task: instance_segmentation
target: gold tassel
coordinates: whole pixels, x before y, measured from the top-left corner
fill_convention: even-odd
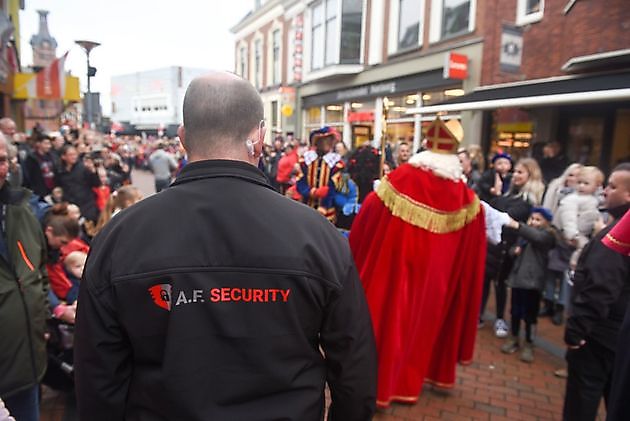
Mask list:
[[[450,212],[442,211],[428,206],[416,201],[405,195],[399,192],[394,188],[386,177],[384,177],[378,187],[376,193],[393,215],[412,225],[416,226],[431,232],[441,234],[457,231],[461,229],[476,218],[480,211],[480,203],[477,195],[472,202],[459,210]]]

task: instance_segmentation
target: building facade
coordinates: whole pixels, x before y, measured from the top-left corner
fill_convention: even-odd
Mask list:
[[[111,77],[112,121],[124,127],[126,132],[144,132],[148,134],[164,134],[174,137],[183,118],[181,113],[186,88],[194,78],[207,73],[208,69],[196,69],[176,66]]]
[[[489,155],[501,148],[517,157],[527,155],[540,156],[544,142],[553,141],[559,142],[568,161],[596,165],[606,171],[622,160],[630,159],[630,55],[628,31],[630,27],[630,8],[625,0],[612,0],[604,2],[549,0],[513,0],[509,1],[492,1],[492,7],[484,8],[480,18],[487,23],[481,60],[481,87],[450,102],[432,107],[423,107],[416,111],[424,113],[467,111],[483,122],[478,138]]]
[[[628,106],[630,82],[630,53],[627,34],[630,24],[630,10],[623,0],[603,2],[553,0],[270,0],[247,15],[233,30],[236,35],[236,72],[248,78],[261,92],[276,129],[305,138],[311,129],[324,125],[337,127],[349,148],[371,139],[376,147],[385,135],[388,141],[404,140],[419,145],[426,122],[437,115],[461,120],[465,133],[464,143],[482,145],[488,154],[502,149],[517,156],[537,154],[544,141],[559,141],[570,160],[600,165],[604,170],[630,154]],[[274,30],[281,33],[281,54],[274,55]],[[277,72],[279,79],[273,77],[276,64],[284,69]],[[284,111],[294,111],[290,119],[283,118]]]

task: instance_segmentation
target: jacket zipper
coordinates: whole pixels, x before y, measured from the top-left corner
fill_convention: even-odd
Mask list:
[[[24,295],[24,291],[22,286],[22,282],[18,275],[12,258],[9,255],[9,265],[12,271],[17,284],[25,314],[26,320],[26,324],[28,339],[31,363],[32,368],[33,380],[37,384],[37,373],[32,334],[30,313],[29,312]],[[19,239],[17,243],[21,251],[23,251],[22,245]],[[25,252],[23,256],[25,258]]]

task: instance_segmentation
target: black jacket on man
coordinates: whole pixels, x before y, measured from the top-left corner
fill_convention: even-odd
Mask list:
[[[63,198],[64,200],[77,205],[80,209],[83,216],[92,221],[97,221],[99,214],[93,189],[101,184],[99,177],[96,173],[89,170],[79,161],[68,171],[65,167],[60,168],[56,176],[56,185],[63,189]]]
[[[76,378],[80,419],[93,420],[272,420],[320,420],[324,415],[324,382],[330,385],[332,401],[329,420],[368,420],[374,412],[376,385],[376,353],[369,312],[348,244],[330,223],[314,211],[273,191],[258,168],[239,161],[212,160],[189,163],[171,187],[146,199],[114,217],[93,242],[80,292],[75,341]]]
[[[581,254],[574,277],[574,287],[572,296],[571,315],[567,321],[565,332],[565,342],[570,345],[578,345],[580,340],[593,341],[614,352],[617,345],[618,336],[625,313],[630,303],[630,257],[621,255],[605,246],[600,240],[612,229],[614,223],[603,229],[586,245]]]

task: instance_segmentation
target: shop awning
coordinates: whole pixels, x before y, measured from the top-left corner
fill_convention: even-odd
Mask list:
[[[438,104],[408,109],[407,114],[419,114],[458,111],[483,110],[510,107],[527,107],[544,106],[611,101],[630,100],[630,72],[604,74],[581,76],[566,76],[489,86],[478,88],[470,93],[449,101]]]

